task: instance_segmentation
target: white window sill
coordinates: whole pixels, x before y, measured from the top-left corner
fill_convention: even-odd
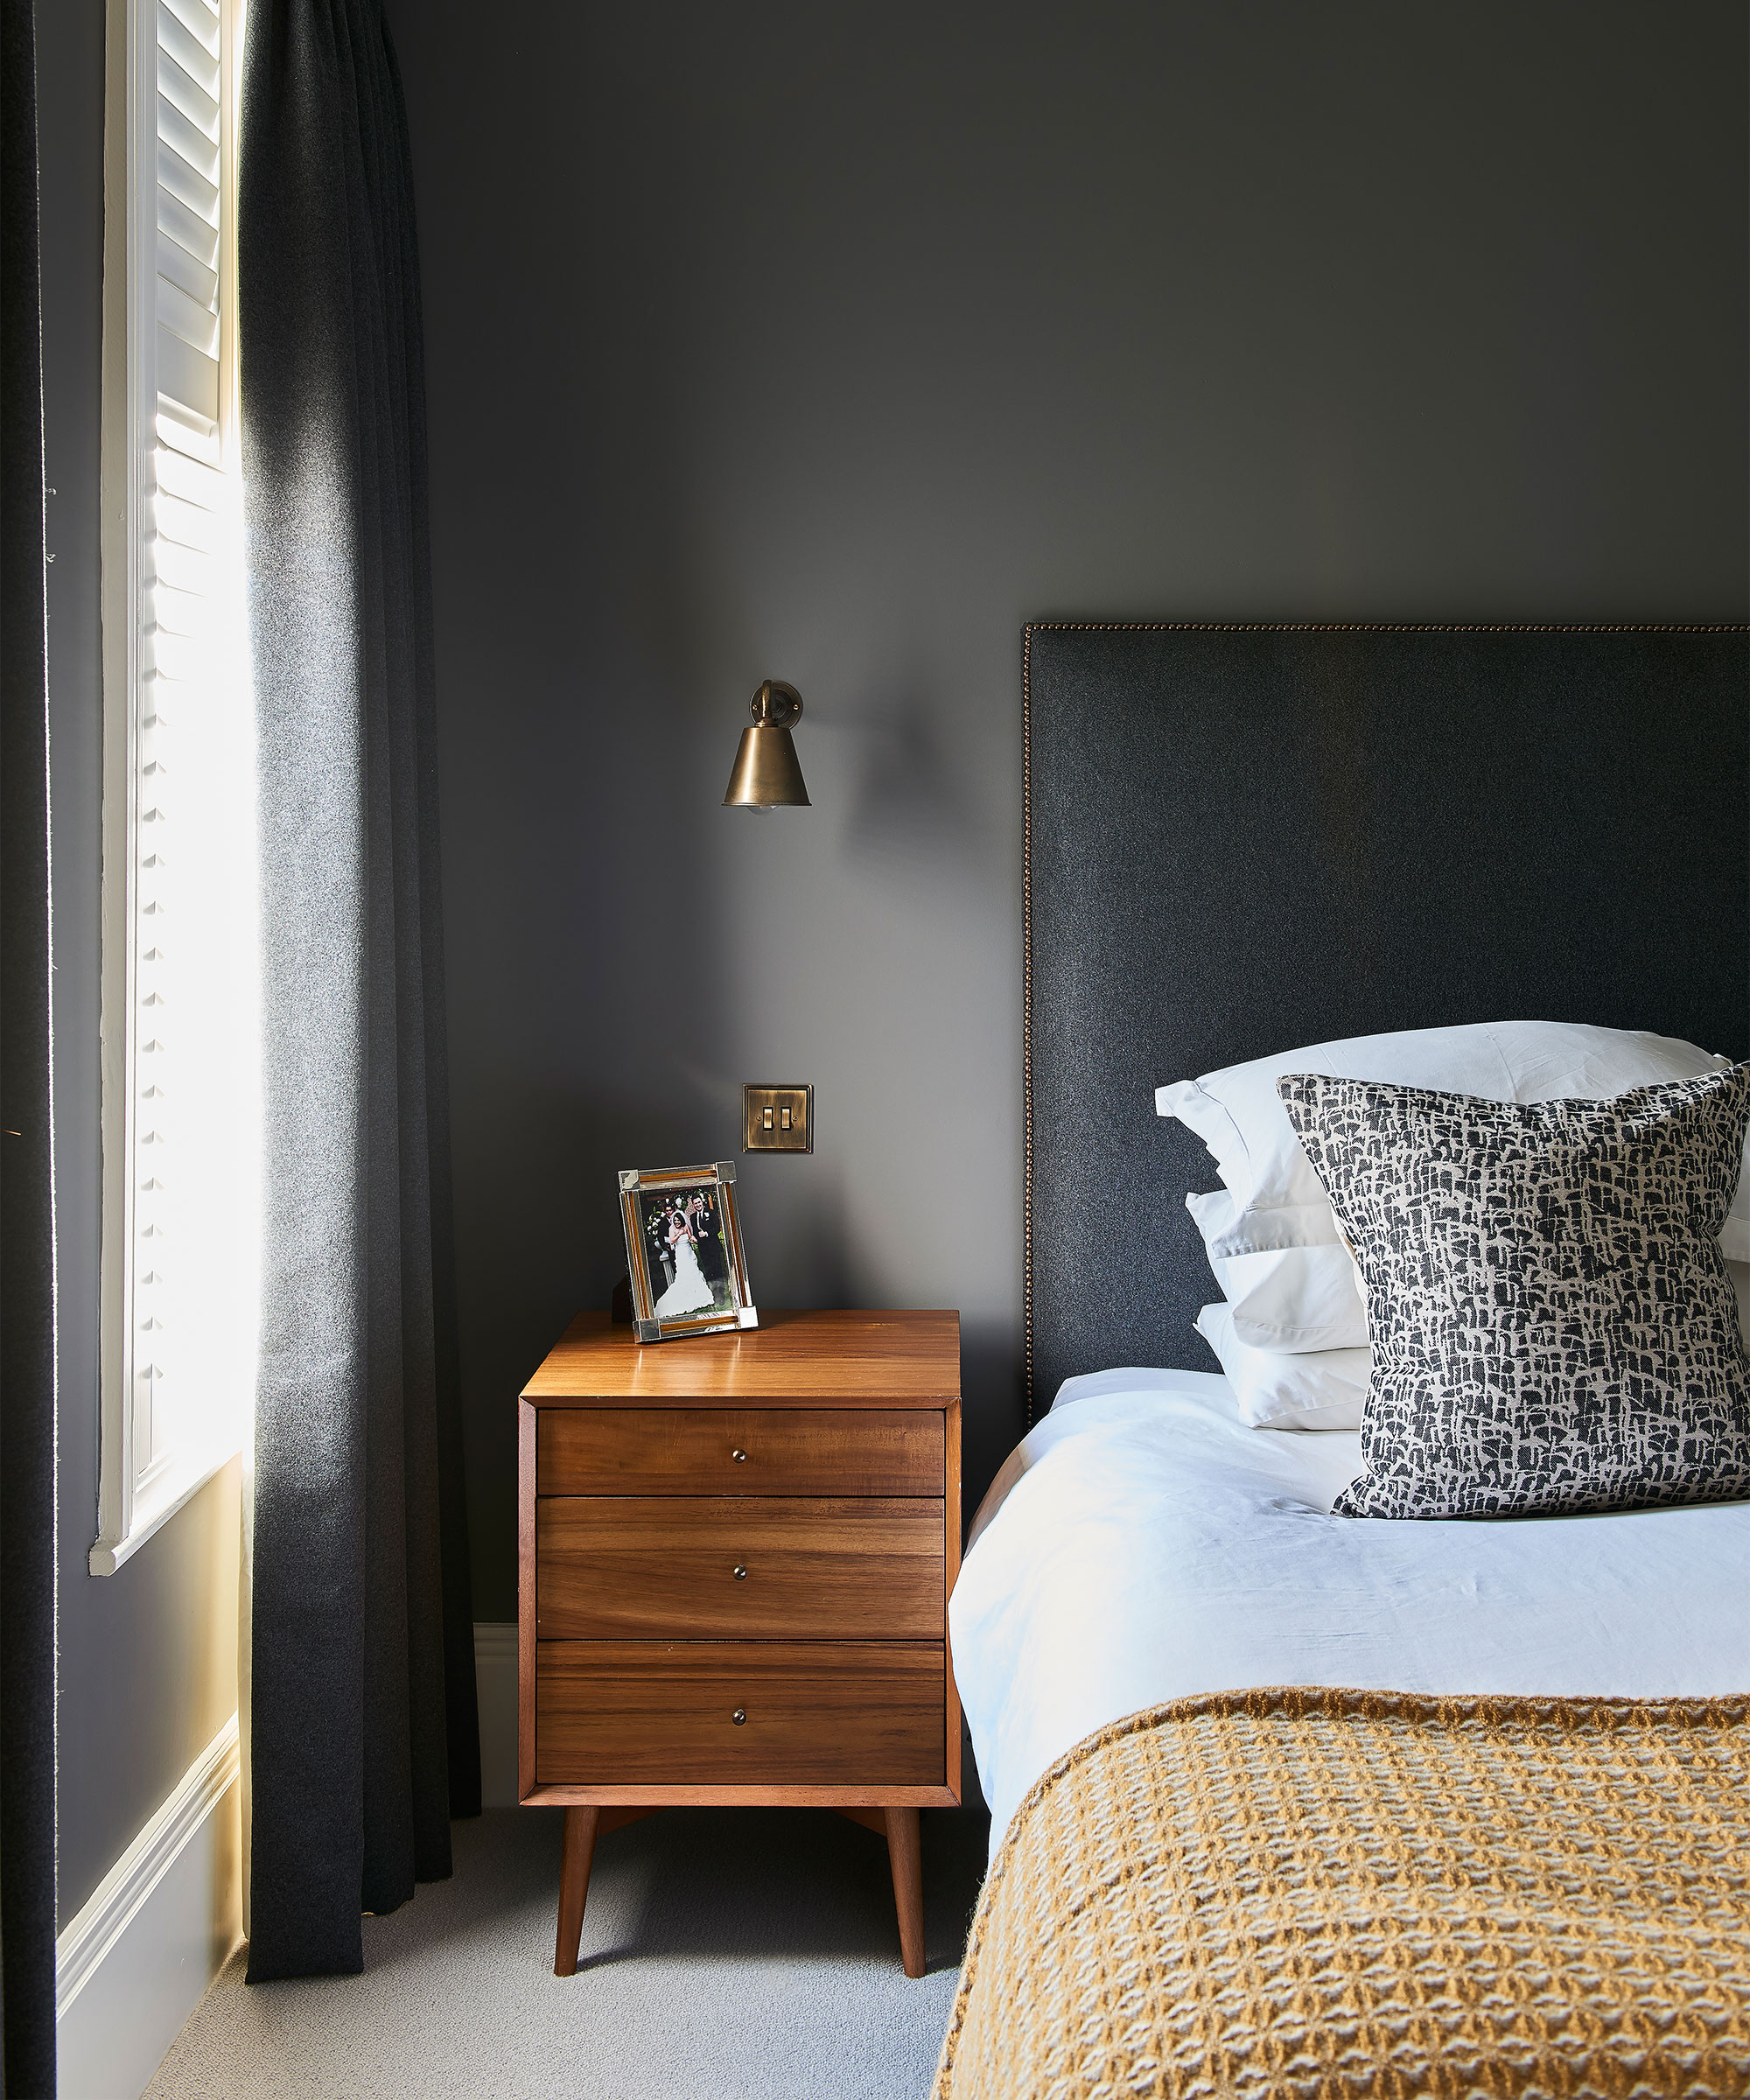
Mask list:
[[[126,1532],[114,1538],[101,1534],[89,1550],[88,1564],[92,1576],[111,1576],[237,1455],[242,1446],[233,1440],[190,1457],[158,1475],[137,1497]]]

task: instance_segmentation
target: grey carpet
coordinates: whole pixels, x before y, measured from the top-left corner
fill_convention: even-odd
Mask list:
[[[363,1974],[244,1986],[241,1956],[214,1983],[148,2088],[148,2100],[305,2100],[322,2096],[563,2096],[593,2100],[904,2100],[928,2095],[956,1984],[964,1935],[984,1869],[989,1821],[977,1810],[923,1812],[927,1976],[914,1983],[901,1970],[885,1844],[872,1834],[826,1810],[675,1810],[607,1835],[598,1846],[577,1976],[561,1980],[551,1974],[557,1886],[558,1811],[504,1809],[454,1825],[455,1876],[366,1926]]]

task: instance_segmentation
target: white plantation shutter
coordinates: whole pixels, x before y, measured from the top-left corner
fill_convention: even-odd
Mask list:
[[[143,675],[136,755],[139,774],[135,934],[137,1002],[135,1059],[134,1489],[136,1497],[173,1461],[177,1442],[174,1291],[177,1266],[172,1204],[182,1162],[176,1158],[178,1014],[172,957],[184,942],[175,808],[177,733],[207,692],[223,608],[221,572],[227,508],[220,419],[221,68],[220,12],[206,0],[158,0],[154,9],[154,324],[150,347],[153,404],[143,567]]]
[[[124,143],[111,139],[111,172],[126,161],[126,220],[106,232],[106,298],[124,235],[126,299],[105,310],[112,346],[125,331],[125,381],[105,392],[106,639],[106,778],[104,1390],[96,1572],[109,1572],[239,1446],[253,1371],[255,1193],[253,814],[249,697],[241,634],[241,510],[235,472],[231,135],[239,17],[228,0],[128,0]]]
[[[165,423],[185,425],[195,440],[196,456],[219,466],[220,313],[220,300],[222,108],[220,15],[209,0],[158,0],[154,11],[156,52],[156,378]]]

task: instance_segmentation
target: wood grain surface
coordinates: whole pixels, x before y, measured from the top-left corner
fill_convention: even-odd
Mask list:
[[[576,1974],[583,1921],[594,1849],[604,1812],[593,1806],[567,1807],[562,1833],[560,1894],[557,1917],[554,1974],[561,1978]]]
[[[539,1780],[543,1785],[746,1785],[941,1786],[944,1778],[944,1652],[941,1645],[725,1643],[693,1644],[542,1642],[538,1659]]]
[[[945,1544],[946,1549],[945,1589],[951,1597],[961,1567],[962,1522],[962,1407],[956,1399],[946,1411],[947,1471]],[[946,1729],[948,1782],[957,1802],[962,1796],[962,1710],[954,1674],[950,1643],[948,1658]]]
[[[537,1410],[526,1402],[519,1404],[518,1496],[519,1569],[518,1573],[518,1800],[527,1796],[536,1783],[536,1699],[537,1567],[536,1544]]]
[[[762,1312],[760,1329],[640,1345],[628,1327],[612,1326],[606,1312],[580,1313],[523,1390],[522,1397],[543,1407],[605,1405],[685,1406],[713,1402],[739,1404],[940,1409],[959,1395],[959,1317],[956,1312]]]
[[[758,1782],[747,1784],[640,1782],[606,1784],[566,1782],[540,1784],[533,1788],[522,1805],[561,1808],[575,1805],[638,1804],[643,1811],[691,1806],[753,1807],[794,1806],[837,1810],[851,1802],[871,1806],[955,1807],[960,1805],[957,1796],[944,1784],[904,1785],[862,1782],[816,1784]]]
[[[925,1943],[922,1907],[922,1880],[919,1816],[916,1808],[890,1807],[884,1811],[904,1971],[909,1978],[919,1979],[925,1974]]]
[[[943,1496],[946,1479],[946,1438],[943,1415],[911,1410],[713,1409],[541,1409],[537,1491],[542,1494],[737,1494]]]
[[[537,1629],[540,1639],[942,1641],[946,1638],[945,1504],[932,1498],[658,1497],[541,1497],[536,1503]]]

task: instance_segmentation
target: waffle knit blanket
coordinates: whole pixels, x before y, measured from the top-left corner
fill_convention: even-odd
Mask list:
[[[1132,1716],[1086,1740],[1043,1775],[1015,1817],[980,1897],[939,2069],[936,2100],[1076,2100],[1147,2095],[1234,2100],[1507,2100],[1688,2099],[1750,2096],[1750,1700],[1441,1698],[1291,1687],[1186,1698]]]

